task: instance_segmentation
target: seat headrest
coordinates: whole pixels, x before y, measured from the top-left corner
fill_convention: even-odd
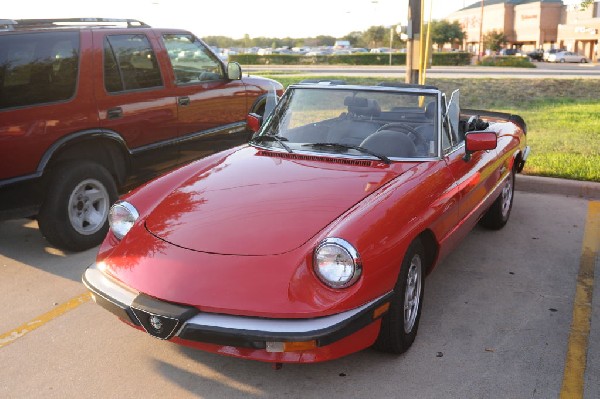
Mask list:
[[[425,117],[432,120],[436,117],[435,116],[437,109],[436,103],[432,101],[427,104],[425,108]]]
[[[380,116],[381,112],[381,109],[376,100],[358,97],[347,96],[344,101],[344,105],[348,106],[348,112],[358,115],[364,116],[375,117]]]

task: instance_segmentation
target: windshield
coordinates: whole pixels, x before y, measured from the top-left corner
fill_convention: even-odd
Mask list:
[[[306,151],[324,153],[341,153],[356,156],[377,157],[387,162],[392,158],[427,158],[436,157],[438,153],[438,97],[436,93],[355,89],[351,88],[339,89],[307,87],[296,87],[287,91],[274,112],[268,119],[254,142],[263,146],[294,151]]]

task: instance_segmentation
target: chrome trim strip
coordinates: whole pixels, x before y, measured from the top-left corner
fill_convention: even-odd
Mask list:
[[[288,89],[319,89],[328,88],[328,90],[347,90],[349,91],[358,90],[362,92],[368,91],[375,92],[394,92],[412,94],[419,94],[436,95],[442,92],[438,89],[428,88],[412,88],[404,87],[382,86],[370,86],[348,85],[326,85],[315,83],[317,84],[294,84],[289,86]]]
[[[248,331],[267,332],[274,334],[283,333],[306,333],[315,332],[330,328],[352,318],[382,299],[389,294],[386,294],[366,304],[354,309],[345,312],[323,317],[308,319],[269,319],[254,317],[235,316],[219,314],[204,313],[200,313],[187,321],[176,335],[177,336],[184,330],[186,326],[192,326],[218,328],[243,332],[247,333]]]
[[[130,308],[135,298],[138,296],[139,292],[132,290],[134,289],[126,288],[118,283],[112,278],[108,276],[99,269],[97,263],[93,263],[86,270],[84,274],[83,282],[86,287],[95,294],[100,296],[112,303],[119,302],[117,305],[123,305]]]

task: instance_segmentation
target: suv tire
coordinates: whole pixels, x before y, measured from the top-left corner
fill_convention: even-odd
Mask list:
[[[119,198],[115,181],[107,169],[98,163],[86,161],[70,161],[62,164],[52,170],[46,183],[46,196],[39,213],[38,220],[40,230],[50,243],[60,248],[72,251],[81,251],[99,245],[107,233],[108,229],[108,217],[110,206]]]

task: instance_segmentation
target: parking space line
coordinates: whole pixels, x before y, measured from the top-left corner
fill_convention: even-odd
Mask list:
[[[582,251],[577,281],[573,310],[573,314],[561,390],[559,398],[583,398],[584,390],[585,372],[587,359],[588,339],[590,330],[592,310],[592,301],[594,285],[594,271],[600,250],[600,201],[591,201],[589,205],[583,240]]]
[[[44,325],[49,322],[87,302],[91,299],[89,292],[87,292],[71,299],[64,303],[57,306],[50,311],[16,328],[6,333],[0,335],[0,348],[7,346],[28,333]]]

